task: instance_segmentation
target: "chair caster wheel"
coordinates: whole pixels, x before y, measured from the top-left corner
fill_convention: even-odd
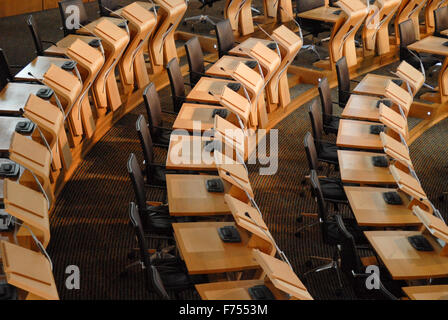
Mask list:
[[[295,235],[296,238],[301,238],[301,233],[300,232],[296,232]]]
[[[307,268],[311,268],[313,265],[311,260],[307,260],[305,263],[305,265]]]
[[[340,296],[342,295],[342,289],[336,289],[335,291],[335,295],[339,297]]]
[[[300,217],[297,217],[296,221],[299,223],[302,223],[303,221],[303,216],[298,216]]]

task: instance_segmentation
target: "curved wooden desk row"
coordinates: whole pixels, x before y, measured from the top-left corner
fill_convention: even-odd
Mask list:
[[[435,215],[434,209],[415,174],[406,141],[408,140],[407,119],[414,93],[418,91],[423,82],[415,69],[404,62],[398,67],[397,74],[404,82],[401,87],[396,84],[389,78],[367,75],[355,90],[360,95],[353,95],[342,114],[337,139],[337,146],[355,148],[361,150],[376,150],[377,152],[339,150],[338,155],[342,182],[347,183],[357,183],[361,186],[344,186],[345,191],[354,215],[359,225],[372,228],[393,228],[399,230],[389,231],[364,231],[365,235],[394,280],[423,280],[448,277],[448,225]],[[446,298],[446,288],[428,286],[424,287],[404,287],[403,291],[413,299]],[[433,251],[418,251],[411,246],[407,238],[416,235],[423,235],[433,247]],[[401,200],[402,204],[388,204],[382,197],[387,192],[397,193]],[[370,133],[370,127],[380,124],[385,126],[385,131],[377,135]],[[387,167],[377,166],[373,163],[373,157],[384,157],[388,163]],[[419,231],[399,231],[404,227],[408,229],[413,226],[418,227]],[[390,100],[393,104],[389,107],[382,103],[384,99]],[[406,83],[409,79],[413,80],[408,91]],[[373,184],[379,187],[366,187]],[[378,97],[372,97],[376,92]]]

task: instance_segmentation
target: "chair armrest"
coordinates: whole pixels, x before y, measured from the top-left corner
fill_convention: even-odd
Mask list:
[[[42,40],[43,43],[46,43],[51,44],[55,46],[57,46],[57,44],[55,42],[46,40]]]

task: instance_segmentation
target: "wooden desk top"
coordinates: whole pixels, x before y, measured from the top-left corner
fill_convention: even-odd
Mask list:
[[[155,6],[157,7],[158,5],[154,3],[140,1],[136,1],[137,4],[146,9],[149,10],[153,8]],[[122,12],[124,8],[119,8],[121,9],[116,10],[112,13],[110,14],[115,15],[119,17],[121,14],[122,16]],[[152,10],[151,11],[152,13]]]
[[[98,24],[102,21],[104,20],[108,20],[118,26],[118,25],[124,21],[126,21],[121,18],[107,17],[100,17],[100,18],[77,30],[78,35],[79,34],[83,34],[92,36],[93,31]]]
[[[395,189],[368,187],[345,186],[344,188],[352,210],[357,222],[360,226],[383,227],[410,226],[417,226],[422,224],[416,215],[413,214],[411,209],[408,208],[409,200],[404,195],[402,196],[403,204],[401,205],[390,205],[385,202],[382,195],[385,192],[397,191]]]
[[[68,59],[56,57],[38,56],[15,76],[15,79],[20,80],[26,81],[37,82],[32,76],[28,75],[30,71],[37,79],[42,80],[44,75],[50,67],[53,64],[60,67],[67,61],[71,61]]]
[[[378,123],[372,122],[341,119],[339,126],[337,138],[336,143],[338,147],[356,148],[374,150],[382,150],[383,148],[381,140],[379,135],[371,134],[370,131],[370,125],[379,125]]]
[[[439,255],[441,248],[439,244],[431,237],[425,236],[434,248],[431,252],[418,251],[412,247],[407,238],[407,237],[422,234],[418,231],[401,231],[396,230],[392,231],[365,231],[364,233],[376,252],[383,262],[391,274],[394,280],[401,280],[424,279],[442,277],[448,277],[448,257]]]
[[[362,94],[375,95],[373,96],[384,97],[385,95],[385,89],[389,80],[393,79],[397,79],[396,77],[392,77],[374,74],[367,74],[355,88],[354,87],[353,93]]]
[[[413,50],[418,52],[422,52],[431,54],[444,56],[448,56],[448,46],[445,46],[442,44],[447,43],[448,45],[448,39],[439,37],[429,36],[425,38],[414,43],[410,45],[408,45],[408,49]]]
[[[212,137],[196,136],[192,136],[171,134],[169,147],[166,160],[166,168],[169,170],[186,170],[209,171],[217,171],[217,170],[213,154],[205,152],[204,147],[206,141],[211,141]],[[200,152],[194,152],[196,148],[200,148]]]
[[[233,222],[193,222],[191,223],[173,223],[174,233],[178,248],[190,274],[207,274],[239,271],[259,268],[258,264],[253,257],[252,249],[247,246],[249,239],[249,235],[245,230],[240,228]],[[241,236],[241,243],[226,243],[221,240],[218,234],[218,229],[224,226],[236,226]]]
[[[213,76],[224,77],[231,78],[231,77],[227,72],[223,71],[219,68],[223,67],[226,70],[235,70],[239,63],[242,62],[250,61],[254,61],[255,60],[243,57],[229,56],[227,55],[222,57],[217,61],[208,69],[204,72],[208,75]],[[259,65],[255,66],[254,70],[258,71],[258,66]]]
[[[209,130],[214,127],[214,119],[212,116],[214,109],[225,109],[219,106],[213,105],[208,105],[189,103],[184,103],[181,108],[172,127],[175,129],[184,129],[189,131],[193,131],[193,122],[197,122],[198,125],[194,128],[197,132],[198,130],[202,131]]]
[[[418,286],[402,287],[403,290],[410,299],[415,300],[448,300],[448,285],[427,285],[423,286]]]
[[[341,117],[359,120],[362,120],[379,122],[379,108],[375,107],[378,101],[378,97],[369,96],[352,94],[349,99],[345,107],[342,112]]]
[[[248,292],[248,289],[254,286],[260,285],[264,285],[270,289],[277,301],[278,300],[285,300],[286,296],[283,292],[278,289],[271,283],[264,280],[241,280],[237,281],[215,282],[195,285],[196,289],[203,300],[252,300]]]
[[[21,115],[20,109],[23,109],[25,106],[30,94],[36,94],[41,89],[47,87],[42,85],[36,84],[19,83],[13,82],[9,82],[5,87],[0,93],[0,115]]]
[[[239,44],[229,51],[229,54],[236,56],[244,57],[249,58],[247,54],[245,52],[250,49],[254,47],[258,42],[262,42],[263,44],[267,45],[270,43],[275,42],[269,39],[252,38],[252,37],[245,40],[241,43]],[[241,49],[243,50],[241,52],[240,48]]]
[[[229,83],[238,83],[234,81],[222,79],[218,79],[206,77],[202,77],[186,97],[187,101],[194,101],[198,102],[215,104],[219,105],[219,98],[218,98],[221,94],[224,87]],[[209,92],[213,92],[214,96],[210,95]],[[241,91],[244,89],[240,89]]]
[[[338,150],[338,158],[339,162],[341,179],[345,183],[374,184],[386,184],[395,185],[396,183],[388,167],[375,167],[372,162],[372,156],[387,156],[382,153],[376,153],[345,150]]]
[[[230,210],[224,200],[224,194],[229,191],[225,189],[225,193],[211,193],[206,190],[206,181],[210,179],[219,179],[219,176],[209,175],[195,175],[173,174],[167,174],[166,177],[167,195],[169,205],[170,215],[175,216],[206,216],[230,214]]]
[[[448,29],[441,31],[441,34],[444,35],[448,35]]]
[[[5,153],[9,152],[10,147],[12,138],[15,132],[15,128],[18,122],[25,121],[30,121],[26,119],[19,117],[6,117],[2,116],[4,117],[0,117],[0,151],[1,153]]]
[[[97,37],[81,35],[71,34],[68,35],[56,43],[56,46],[53,45],[46,50],[45,49],[45,53],[53,55],[65,56],[66,54],[67,48],[68,48],[78,39],[87,43],[95,39],[99,39]]]
[[[339,19],[347,17],[343,11],[339,14],[340,15],[334,14],[334,12],[342,10],[340,8],[328,7],[323,6],[305,12],[299,13],[298,16],[305,19],[308,19],[321,21],[329,23],[336,23]]]

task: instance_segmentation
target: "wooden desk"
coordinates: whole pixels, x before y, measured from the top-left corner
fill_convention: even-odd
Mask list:
[[[342,10],[339,8],[322,6],[308,11],[302,12],[298,14],[299,17],[305,19],[321,21],[327,23],[336,23],[342,17],[344,17],[344,14],[342,13],[338,15],[333,13]]]
[[[57,289],[49,262],[45,256],[39,252],[37,252],[23,248],[14,244],[3,241],[0,242],[3,266],[7,279],[8,283],[29,293],[41,299],[50,300],[59,300]]]
[[[387,156],[383,153],[376,153],[342,150],[338,150],[338,156],[341,178],[344,183],[349,183],[391,185],[397,184],[388,167],[375,167],[372,162],[372,156]]]
[[[353,90],[353,93],[371,95],[379,97],[384,97],[385,93],[385,88],[389,80],[393,79],[397,79],[399,78],[373,74],[369,73],[362,79],[360,83],[359,82]]]
[[[224,109],[226,108],[214,105],[208,105],[188,103],[184,103],[181,108],[173,125],[173,129],[183,129],[191,132],[194,130],[203,132],[212,129],[214,125],[214,117],[212,117],[213,111],[216,109]],[[225,118],[229,121],[233,122],[237,119],[229,110],[229,115]]]
[[[24,107],[27,101],[30,94],[36,94],[39,90],[47,87],[42,85],[10,82],[0,92],[0,115],[16,116],[20,116],[22,112],[21,111]]]
[[[448,42],[448,39],[433,36],[429,36],[408,46],[408,49],[419,52],[427,53],[435,55],[443,56],[445,57],[445,61],[441,69],[438,74],[438,81],[440,94],[443,96],[442,101],[445,101],[448,96],[448,71],[447,73],[448,61],[447,59],[448,55],[448,47],[443,45],[444,43]]]
[[[418,286],[402,287],[402,289],[411,300],[448,300],[448,285],[427,285],[425,286]]]
[[[175,216],[201,216],[222,215],[226,215],[230,213],[230,210],[224,200],[225,193],[229,191],[230,188],[224,183],[225,189],[224,193],[211,193],[206,190],[206,181],[210,179],[219,179],[219,176],[207,175],[194,175],[172,174],[167,174],[166,179],[167,193],[170,215]]]
[[[396,231],[368,231],[364,232],[367,238],[380,258],[391,274],[393,280],[410,280],[435,278],[448,276],[448,257],[438,255],[442,247],[431,237],[426,237],[435,250],[431,252],[418,251],[414,249],[408,241],[407,237],[422,234],[418,231]]]
[[[70,61],[69,59],[54,57],[38,56],[15,76],[16,81],[17,80],[23,81],[38,82],[34,77],[41,81],[43,80],[45,74],[53,63],[55,66],[61,67],[65,62]],[[35,76],[33,77],[27,73],[31,72]]]
[[[78,39],[88,44],[90,42],[93,40],[98,39],[98,38],[91,36],[78,35],[74,34],[69,34],[69,35],[65,37],[61,40],[56,43],[56,47],[55,45],[53,45],[44,51],[46,54],[62,56],[66,56],[67,48],[68,48]]]
[[[173,223],[174,234],[179,251],[185,263],[190,274],[208,274],[241,271],[260,268],[258,264],[253,258],[252,249],[246,245],[249,239],[249,234],[243,229],[239,227],[233,222],[194,222],[190,223]],[[241,236],[241,243],[226,243],[221,240],[218,234],[218,229],[225,226],[235,226],[238,230]]]
[[[229,83],[238,83],[235,81],[227,80],[210,78],[206,77],[202,77],[186,97],[187,101],[193,101],[198,102],[215,104],[219,104],[219,98],[225,86]],[[213,95],[210,95],[209,92],[213,92]],[[239,91],[243,91],[242,87]],[[244,94],[243,92],[240,93]]]
[[[271,283],[264,280],[258,280],[242,280],[236,281],[216,282],[200,284],[195,286],[196,289],[201,297],[202,300],[252,300],[247,290],[253,286],[264,285],[270,289],[277,301],[278,300],[285,300],[286,298],[284,293],[278,289]]]
[[[346,118],[358,120],[362,120],[379,122],[379,108],[377,107],[378,97],[369,96],[352,94],[349,99],[345,107],[342,112],[341,117]]]
[[[109,17],[101,17],[93,21],[87,25],[77,30],[78,35],[79,34],[92,36],[92,34],[97,25],[101,23],[102,21],[107,20],[118,26],[122,23],[127,21],[121,18]]]
[[[166,168],[169,170],[186,170],[209,171],[215,171],[217,170],[213,154],[205,151],[204,148],[206,142],[212,140],[212,137],[181,135],[171,134],[169,147],[166,160]]]
[[[262,39],[256,38],[252,38],[252,37],[245,40],[241,43],[239,44],[229,51],[229,54],[232,55],[241,57],[245,57],[250,59],[246,52],[247,52],[252,48],[259,42],[264,43],[262,44],[267,45],[271,43],[275,43],[271,40]]]
[[[383,146],[379,135],[371,134],[370,131],[370,125],[378,125],[378,123],[372,122],[361,121],[341,119],[339,126],[336,144],[338,147],[357,148],[361,149],[382,150]]]
[[[239,63],[242,62],[244,63],[248,61],[256,61],[256,60],[248,58],[243,57],[229,56],[227,55],[222,57],[208,68],[205,73],[208,75],[213,76],[220,77],[224,77],[232,79],[228,72],[223,71],[221,68],[223,68],[226,70],[235,70]],[[258,72],[258,63],[253,69]]]
[[[0,117],[0,154],[4,156],[8,155],[12,137],[14,134],[17,123],[25,121],[26,122],[30,120],[26,120],[28,119],[17,117]]]
[[[409,200],[402,194],[403,205],[390,205],[385,202],[382,194],[385,192],[389,192],[396,191],[396,189],[369,187],[365,187],[345,186],[344,189],[350,204],[353,213],[357,221],[358,225],[369,227],[388,227],[417,226],[421,225],[420,219],[413,214],[411,209],[408,208]]]
[[[157,10],[158,5],[154,3],[155,4],[148,2],[141,1],[137,1],[133,3],[137,3],[140,6],[149,11],[153,12],[153,7],[156,7]],[[122,13],[124,8],[119,8],[121,9],[116,10],[112,13],[110,14],[118,17],[123,14]]]

